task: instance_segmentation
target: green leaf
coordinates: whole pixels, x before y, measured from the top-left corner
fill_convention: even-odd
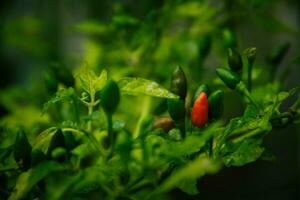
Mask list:
[[[202,132],[198,135],[187,135],[187,136],[184,141],[180,142],[170,141],[166,140],[165,145],[164,145],[162,150],[164,154],[171,157],[176,158],[192,154],[200,151],[201,149],[211,137],[215,134],[216,134],[216,129],[219,125],[219,123],[214,123],[216,124],[211,124],[209,128]]]
[[[186,179],[181,181],[176,184],[176,187],[180,189],[184,192],[190,195],[197,195],[199,192],[197,186],[197,180],[195,179]]]
[[[127,78],[122,78],[118,83],[122,94],[133,95],[146,95],[155,97],[166,98],[179,98],[178,96],[170,92],[155,82],[141,78],[135,78],[125,77]]]
[[[264,151],[264,148],[260,146],[263,140],[259,139],[248,139],[246,140],[245,140],[240,143],[227,143],[225,147],[222,152],[223,156],[222,159],[225,165],[228,166],[242,166],[248,163],[252,162],[256,160],[261,156]]]
[[[45,130],[37,136],[33,144],[33,149],[38,149],[45,153],[46,153],[50,143],[52,137],[55,133],[57,129],[56,127],[52,127]]]
[[[209,158],[200,156],[196,159],[195,160],[190,162],[184,166],[175,171],[175,172],[160,185],[154,193],[155,194],[166,192],[180,185],[182,186],[183,185],[179,183],[183,181],[188,181],[190,182],[195,180],[200,177],[204,176],[206,174],[213,174],[219,171],[222,165],[218,162],[210,159]],[[189,192],[193,193],[196,191],[193,189]]]
[[[244,113],[244,118],[249,119],[255,119],[257,116],[258,111],[257,109],[253,104],[249,104],[246,109]]]
[[[3,162],[10,156],[14,149],[14,145],[11,145],[5,148],[0,148],[0,161]]]
[[[56,92],[54,95],[49,101],[44,104],[42,113],[44,114],[48,110],[50,106],[58,102],[66,100],[69,100],[75,93],[74,89],[70,87],[71,88],[63,89],[62,89]]]
[[[35,167],[26,172],[22,173],[18,178],[17,182],[14,189],[9,198],[9,200],[16,200],[23,199],[28,192],[41,180],[51,173],[52,172],[62,170],[63,168],[61,165],[55,162],[51,161],[45,161],[47,162],[43,162]]]
[[[76,72],[75,77],[79,79],[81,84],[81,87],[92,96],[98,91],[100,91],[105,85],[107,81],[107,71],[103,69],[101,73],[98,77],[91,68],[87,67],[82,67]]]

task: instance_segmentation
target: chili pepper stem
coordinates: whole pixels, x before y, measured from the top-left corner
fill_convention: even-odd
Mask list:
[[[91,96],[91,100],[88,104],[88,116],[89,116],[93,113],[93,109],[95,102],[95,96],[93,95],[89,95]],[[90,133],[92,129],[92,124],[91,120],[89,120],[87,125],[87,129]]]
[[[258,104],[255,102],[248,90],[245,85],[241,80],[240,83],[237,84],[236,89],[237,91],[243,95],[257,108],[259,108]]]
[[[178,127],[179,128],[182,139],[184,139],[186,134],[185,127],[185,119],[183,119],[177,122],[175,122],[176,127]]]
[[[108,113],[107,112],[107,116],[108,130],[108,134],[110,142],[110,145],[113,150],[115,137],[114,135],[112,125],[112,114]]]
[[[91,142],[93,145],[95,149],[99,154],[101,156],[105,156],[106,154],[105,150],[102,149],[101,146],[98,141],[93,135],[94,134],[89,134],[83,131],[78,130],[73,128],[62,128],[62,130],[63,132],[68,131],[78,134],[86,136]]]
[[[75,122],[79,123],[79,115],[78,104],[77,100],[75,96],[73,96],[72,99],[73,106],[74,112],[73,110],[74,114],[73,112],[74,115],[74,118]]]

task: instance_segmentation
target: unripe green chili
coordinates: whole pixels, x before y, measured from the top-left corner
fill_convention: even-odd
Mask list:
[[[173,72],[172,74],[171,81],[171,85],[170,89],[174,94],[179,95],[181,99],[185,99],[187,92],[187,82],[186,77],[184,72],[180,66],[177,66]]]
[[[171,117],[175,122],[178,121],[179,121],[185,118],[185,102],[183,100],[179,99],[168,99],[168,103],[167,101],[168,107],[168,111]]]
[[[116,82],[112,80],[109,80],[101,92],[100,97],[101,104],[105,112],[110,114],[114,113],[117,108],[118,105],[120,100],[120,93],[119,88]]]
[[[58,82],[55,75],[52,71],[46,71],[43,76],[44,80],[45,86],[47,90],[50,95],[54,94],[57,91],[58,87]]]
[[[32,148],[28,140],[24,131],[22,130],[20,130],[17,134],[16,139],[14,145],[13,155],[15,160],[18,165],[20,169],[24,171],[30,168],[31,162],[31,152]]]
[[[51,153],[55,148],[60,147],[64,147],[65,145],[64,136],[61,129],[57,129],[53,136],[52,136],[47,152],[47,156],[50,157],[51,155]]]
[[[216,72],[219,77],[229,88],[234,90],[239,82],[241,81],[241,77],[236,73],[230,70],[223,68],[218,68],[216,71]]]
[[[46,160],[46,156],[42,151],[38,149],[34,149],[33,151],[32,149],[31,156],[31,167],[33,167]]]
[[[194,95],[193,100],[193,104],[197,98],[200,94],[200,93],[205,92],[207,95],[208,97],[210,94],[210,90],[207,84],[203,84],[199,86]]]
[[[185,101],[181,99],[168,99],[168,103],[167,101],[168,107],[168,111],[170,115],[170,117],[174,120],[175,124],[180,130],[183,138],[185,137]]]
[[[223,112],[224,108],[223,100],[224,96],[224,92],[221,90],[217,90],[210,95],[208,99],[209,107],[209,119],[212,120],[220,118]]]
[[[116,82],[112,80],[109,80],[101,92],[100,97],[102,107],[105,112],[107,117],[108,128],[108,132],[110,144],[113,150],[114,145],[115,137],[112,126],[112,115],[116,110],[120,100],[120,91],[118,86]]]
[[[246,86],[241,80],[240,76],[236,73],[227,69],[223,68],[218,68],[216,71],[219,77],[229,88],[237,91],[241,94],[248,98],[251,102],[253,104],[257,107],[259,107],[258,106],[250,94]]]
[[[228,50],[228,64],[231,69],[236,72],[238,72],[242,70],[243,66],[243,64],[241,56],[237,50],[230,48]]]
[[[205,92],[202,92],[197,98],[195,102],[194,103],[192,110],[191,115],[192,124],[197,127],[200,128],[201,128],[206,124],[208,120],[208,116],[209,108],[207,96]]]

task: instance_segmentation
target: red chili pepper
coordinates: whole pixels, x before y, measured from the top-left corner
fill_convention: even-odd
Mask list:
[[[191,116],[192,124],[195,126],[200,128],[204,126],[208,120],[208,108],[209,106],[207,96],[205,92],[201,92],[194,103],[192,110]]]

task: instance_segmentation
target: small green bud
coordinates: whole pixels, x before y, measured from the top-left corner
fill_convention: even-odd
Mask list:
[[[171,85],[170,89],[174,94],[179,95],[181,99],[185,99],[187,92],[187,82],[186,77],[184,72],[180,66],[177,66],[173,72],[172,74],[171,81]]]
[[[229,66],[233,71],[237,72],[241,71],[242,67],[243,69],[243,64],[242,59],[238,51],[234,49],[230,48],[228,50],[228,64]]]
[[[117,108],[118,105],[120,100],[120,91],[118,86],[116,82],[112,80],[109,80],[101,92],[100,97],[101,104],[105,112],[110,114],[114,113]]]

